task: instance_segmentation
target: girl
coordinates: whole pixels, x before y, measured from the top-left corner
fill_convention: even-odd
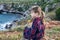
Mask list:
[[[31,11],[31,14],[30,14],[33,21],[32,26],[31,28],[25,27],[24,32],[24,38],[28,40],[41,40],[44,36],[44,32],[45,28],[43,18],[44,20],[44,14],[39,6],[33,6],[30,11]]]

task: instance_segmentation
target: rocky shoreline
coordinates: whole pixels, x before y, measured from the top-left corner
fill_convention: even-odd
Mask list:
[[[24,8],[20,6],[22,5],[18,5],[18,8],[14,5],[14,3],[10,4],[0,4],[0,14],[2,14],[2,12],[10,13],[15,14],[19,14],[25,16],[23,9],[21,8]],[[14,8],[16,7],[16,9]]]

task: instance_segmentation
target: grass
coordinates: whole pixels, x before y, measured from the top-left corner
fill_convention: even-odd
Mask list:
[[[60,40],[60,27],[56,26],[57,27],[53,27],[50,29],[46,29],[46,34],[49,38],[51,40],[52,39],[56,40]]]
[[[1,32],[0,35],[0,40],[22,40],[23,36],[24,25],[19,26],[21,27],[16,28],[13,30],[11,31],[13,32]],[[49,40],[53,40],[52,39],[56,40],[60,40],[60,26],[56,26],[54,27],[50,28],[52,29],[46,29],[45,32],[46,34],[45,35],[49,37]],[[47,38],[47,37],[46,36],[46,38]]]
[[[23,36],[23,29],[25,28],[22,27],[18,27],[20,28],[16,28],[10,32],[0,32],[0,40],[21,40]]]

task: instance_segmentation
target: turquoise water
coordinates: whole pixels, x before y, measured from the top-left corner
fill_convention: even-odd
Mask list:
[[[4,13],[6,14],[0,14],[0,30],[5,30],[6,23],[7,24],[8,24],[15,20],[20,20],[21,16],[22,15],[17,14],[7,13],[9,14]]]

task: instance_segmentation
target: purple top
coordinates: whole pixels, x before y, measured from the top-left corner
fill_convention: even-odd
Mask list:
[[[45,26],[44,25],[41,18],[39,17],[37,18],[34,19],[34,20],[31,28],[26,28],[24,31],[24,37],[27,39],[40,40],[44,35]]]

